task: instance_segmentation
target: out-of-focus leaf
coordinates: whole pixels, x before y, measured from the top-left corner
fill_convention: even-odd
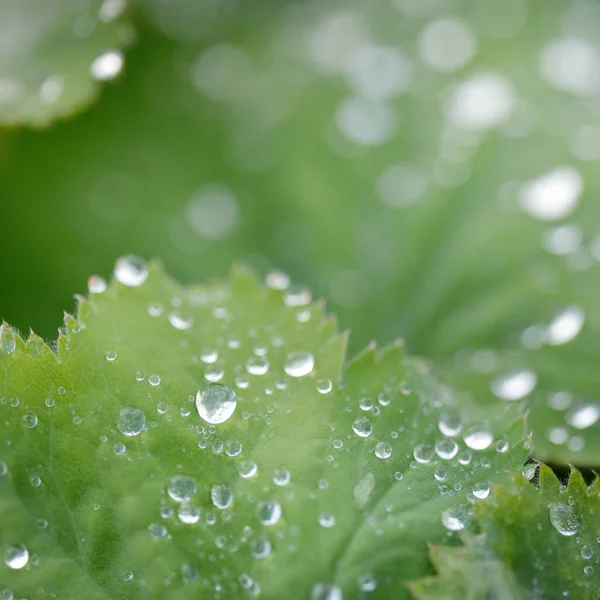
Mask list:
[[[245,272],[235,271],[229,282],[189,289],[170,281],[159,269],[130,258],[119,260],[111,286],[98,278],[90,280],[91,299],[80,299],[77,318],[67,317],[56,355],[33,333],[25,343],[5,324],[0,331],[0,435],[5,442],[0,453],[1,582],[15,597],[108,598],[189,598],[203,595],[228,600],[259,596],[266,599],[346,598],[409,598],[404,582],[431,574],[427,556],[427,541],[457,543],[456,532],[470,526],[473,499],[487,495],[492,484],[506,482],[506,471],[522,465],[528,444],[517,409],[491,414],[439,387],[421,363],[403,360],[399,344],[378,353],[372,346],[343,369],[345,340],[320,305],[311,305],[305,293],[264,289]],[[274,288],[285,288],[285,278],[270,279]]]
[[[55,119],[69,116],[90,103],[97,93],[101,81],[113,79],[121,72],[124,60],[120,49],[133,40],[134,33],[130,24],[123,19],[129,0],[4,0],[0,5],[0,125],[22,125],[45,126]]]

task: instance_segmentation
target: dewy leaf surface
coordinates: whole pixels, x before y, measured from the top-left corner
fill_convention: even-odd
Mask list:
[[[600,596],[600,481],[597,477],[588,489],[579,471],[572,471],[568,484],[563,486],[549,468],[543,465],[540,470],[540,489],[536,489],[524,477],[516,476],[514,490],[498,487],[489,501],[478,505],[477,518],[481,533],[477,535],[465,534],[463,547],[431,547],[431,558],[439,574],[413,583],[411,589],[418,600],[526,600],[575,598],[579,600],[597,600]]]
[[[474,489],[485,494],[490,483],[506,481],[505,471],[519,467],[526,455],[523,421],[515,408],[490,416],[435,384],[423,363],[403,359],[399,344],[378,354],[372,346],[343,369],[346,339],[304,289],[266,290],[244,271],[234,271],[230,281],[203,288],[184,288],[168,279],[159,268],[121,259],[116,270],[119,279],[106,288],[101,279],[90,279],[91,299],[80,299],[77,320],[67,315],[55,354],[33,333],[25,344],[7,325],[2,326],[0,366],[0,453],[1,582],[18,597],[105,598],[188,598],[200,593],[212,598],[329,598],[388,597],[408,598],[403,582],[430,574],[427,541],[455,543],[455,530],[469,526]],[[202,419],[196,407],[196,393],[224,392],[237,394],[237,406],[202,404]],[[269,283],[277,289],[287,285],[286,277],[272,276]]]
[[[120,73],[123,65],[122,46],[132,41],[134,34],[130,25],[122,19],[130,0],[43,0],[4,0],[0,5],[0,125],[26,125],[43,126],[58,118],[67,116],[89,103],[97,93],[101,81],[112,79]]]

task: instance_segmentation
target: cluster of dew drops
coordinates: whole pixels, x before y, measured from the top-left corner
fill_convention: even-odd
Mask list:
[[[500,454],[509,451],[509,441],[495,438],[490,426],[484,423],[464,424],[460,413],[449,407],[440,411],[437,426],[441,436],[434,444],[420,443],[413,448],[410,467],[438,463],[433,473],[440,495],[453,496],[462,490],[459,482],[449,486],[444,483],[450,472],[450,460],[459,465],[488,468],[492,465],[489,456],[474,460],[474,454],[492,448]],[[190,398],[203,425],[196,425],[196,431],[202,435],[197,447],[236,458],[244,451],[239,440],[224,441],[215,436],[218,426],[230,420],[237,411],[239,397],[235,389],[221,383],[224,375],[223,368],[215,369],[220,354],[215,348],[201,354],[200,360],[208,368],[205,372],[206,386]],[[166,495],[172,503],[162,502],[160,516],[167,522],[175,517],[184,525],[195,525],[203,517],[206,524],[214,524],[217,520],[216,513],[206,512],[192,502],[198,490],[197,481],[189,475],[179,473],[170,475],[165,484]],[[375,399],[363,398],[358,401],[359,416],[352,421],[350,434],[360,438],[369,438],[374,431],[373,420],[393,401],[389,389],[384,389]],[[549,505],[549,519],[556,531],[566,537],[576,536],[581,527],[581,520],[570,498],[566,503],[555,502]],[[285,304],[303,313],[311,299],[310,292],[291,290],[289,278],[281,272],[271,272],[265,280],[268,286],[283,293]],[[114,279],[127,286],[134,287],[143,285],[149,274],[147,264],[132,256],[117,260]],[[140,408],[122,407],[117,418],[117,429],[126,439],[138,436],[147,430],[146,415]],[[286,377],[298,379],[315,374],[315,358],[311,352],[295,352],[288,355],[283,368]],[[244,364],[245,374],[236,377],[235,387],[241,391],[249,387],[249,377],[258,377],[270,371],[266,348],[261,348]],[[36,564],[39,560],[23,543],[4,547],[4,564],[11,569],[20,570]],[[233,490],[226,483],[215,483],[210,489],[210,502],[225,520],[229,520],[235,499]],[[470,515],[468,505],[457,503],[441,512],[441,522],[450,535],[465,528]],[[249,544],[252,557],[257,560],[267,559],[272,554],[274,541],[264,535],[256,536],[250,525],[245,527],[240,541]],[[261,526],[268,528],[280,523],[285,509],[277,499],[257,503],[257,518]],[[313,587],[312,600],[343,600],[342,588],[333,583],[317,582]],[[359,505],[365,504],[375,484],[375,476],[371,472],[355,485],[354,497]],[[390,441],[379,441],[374,448],[374,456],[380,460],[389,460],[394,454],[393,442],[400,434],[393,430]],[[484,500],[489,496],[491,487],[486,480],[474,482],[466,497],[471,503]],[[238,579],[239,585],[250,598],[261,595],[261,583],[243,572]],[[241,479],[251,479],[257,475],[260,466],[252,459],[242,459],[236,466]],[[594,568],[589,562],[600,554],[600,537],[598,551],[588,544],[581,547],[581,557],[586,562],[583,573],[591,574]],[[378,582],[372,573],[363,573],[357,579],[357,587],[362,593],[377,589]],[[170,539],[171,535],[165,523],[155,522],[148,526],[149,536],[155,540]],[[294,474],[282,466],[274,471],[271,482],[278,487],[288,486]],[[192,326],[192,319],[175,311],[167,316],[174,329],[185,330]],[[200,576],[192,565],[182,564],[180,576],[184,582],[195,582]],[[102,294],[108,286],[102,278],[93,275],[89,281],[90,294]],[[316,390],[323,395],[331,393],[335,386],[329,379],[315,379]],[[319,526],[327,529],[336,526],[335,514],[322,512],[318,519]],[[36,429],[39,417],[28,411],[21,419],[25,428]],[[153,304],[147,308],[150,317],[163,315],[163,306]],[[161,386],[160,374],[150,374],[146,382],[153,387]],[[156,407],[157,414],[165,415],[170,410],[167,402],[159,402]],[[526,465],[522,474],[530,480],[535,474],[535,465]],[[216,536],[216,548],[225,549],[229,541],[223,536]],[[107,350],[104,357],[110,364],[118,359],[116,351]],[[127,453],[126,444],[119,442],[113,448],[116,455]],[[130,569],[122,574],[124,582],[135,580],[136,574]],[[284,376],[275,383],[275,389],[283,390],[289,384]],[[32,487],[39,487],[43,481],[35,474],[30,480]],[[223,591],[231,582],[223,581],[214,585],[217,591]],[[343,448],[343,440],[334,438],[332,448]],[[0,461],[0,476],[8,473],[8,466]],[[49,525],[45,519],[38,519],[37,524],[42,530]],[[398,470],[393,477],[400,482],[405,475]],[[180,415],[187,418],[192,411],[181,408]],[[139,371],[135,377],[140,382],[147,378]],[[11,591],[5,589],[3,599],[13,597]],[[51,409],[55,401],[49,397],[45,404]],[[13,407],[18,405],[18,399],[8,400]],[[328,482],[322,479],[318,486],[325,488]],[[267,388],[267,393],[274,394],[274,389]],[[250,415],[244,412],[242,418],[247,419]],[[297,322],[307,321],[303,315]],[[172,574],[169,585],[177,574]],[[403,393],[412,393],[406,387]],[[65,394],[62,387],[57,393]]]

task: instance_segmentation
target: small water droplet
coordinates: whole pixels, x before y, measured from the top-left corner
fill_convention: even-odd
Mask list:
[[[197,507],[186,502],[180,504],[178,512],[178,517],[181,522],[185,524],[195,524],[200,520],[201,512],[200,508]]]
[[[525,465],[524,465],[522,469],[522,474],[526,479],[531,480],[532,480],[536,473],[537,469],[537,463],[529,463]]]
[[[290,277],[282,271],[276,270],[272,270],[266,275],[265,282],[268,287],[274,290],[282,291],[287,289],[290,284]]]
[[[184,475],[175,475],[170,478],[168,482],[167,492],[170,498],[179,503],[189,501],[197,491],[196,481],[191,477]]]
[[[199,416],[208,423],[215,424],[219,424],[228,420],[233,414],[237,405],[237,401],[235,391],[228,387],[220,385],[211,385],[202,392],[199,391],[196,396],[196,406]]]
[[[228,456],[233,457],[239,455],[242,451],[242,444],[236,440],[226,442],[225,451]]]
[[[467,516],[464,506],[458,506],[456,507],[451,507],[443,510],[441,514],[441,521],[445,528],[450,531],[460,531],[466,526]]]
[[[413,451],[413,455],[416,461],[422,464],[429,463],[432,459],[434,455],[434,449],[431,445],[427,444],[418,444]]]
[[[372,426],[370,422],[367,417],[361,416],[354,420],[352,424],[352,429],[357,436],[362,437],[368,437],[372,432]]]
[[[315,360],[313,354],[306,352],[296,352],[288,354],[287,360],[284,366],[284,370],[286,374],[292,377],[302,377],[312,372],[315,365]]]
[[[4,554],[4,562],[9,568],[17,570],[26,566],[29,560],[29,552],[26,546],[20,544],[18,545],[11,545],[6,547]]]
[[[133,580],[134,578],[134,573],[131,571],[125,571],[122,576],[124,581],[128,582]]]
[[[168,319],[170,323],[175,329],[182,330],[187,330],[192,326],[193,322],[193,317],[189,315],[185,316],[176,311],[169,314]]]
[[[446,409],[440,415],[438,421],[438,427],[443,436],[453,437],[459,434],[462,429],[462,425],[460,413],[457,411]]]
[[[318,520],[320,525],[325,528],[330,528],[334,526],[335,524],[335,516],[330,513],[324,513],[320,515]]]
[[[119,421],[117,425],[118,430],[123,434],[127,436],[137,436],[144,430],[145,424],[145,414],[139,409],[131,407],[125,407],[120,410],[119,417]]]
[[[223,510],[230,507],[233,503],[233,493],[229,487],[229,486],[222,484],[218,485],[213,485],[210,491],[210,498],[214,506]]]
[[[327,379],[324,379],[317,381],[316,388],[319,393],[323,394],[327,394],[331,392],[333,387],[331,380]]]
[[[593,557],[594,553],[592,547],[588,545],[582,547],[581,551],[581,555],[584,560],[589,560]]]
[[[265,558],[269,556],[272,548],[271,543],[267,538],[261,537],[253,541],[251,545],[251,552],[253,557],[259,559]]]
[[[252,356],[246,363],[246,369],[248,373],[255,376],[259,376],[263,375],[267,373],[270,365],[268,360],[263,356]]]
[[[274,472],[273,479],[273,484],[280,486],[285,486],[290,482],[291,478],[291,473],[286,469],[279,469]]]
[[[473,485],[472,491],[474,496],[479,499],[485,499],[489,496],[490,490],[490,485],[486,482],[478,482]]]
[[[164,525],[160,524],[153,523],[148,526],[148,529],[151,535],[155,540],[159,540],[166,539],[168,535],[168,530]]]
[[[153,374],[148,377],[148,382],[151,386],[155,387],[161,384],[161,378],[158,374]]]
[[[121,283],[127,286],[136,287],[142,285],[147,279],[149,272],[146,263],[141,258],[131,255],[129,255],[118,259],[115,265],[114,274],[115,278]]]
[[[15,351],[16,347],[16,340],[15,335],[4,323],[0,328],[0,352],[5,355],[11,355]]]
[[[239,463],[238,467],[238,471],[239,475],[243,478],[248,478],[252,477],[258,473],[258,467],[255,461],[249,460],[244,460]]]
[[[379,442],[375,447],[375,457],[382,459],[386,459],[390,457],[392,453],[392,449],[389,443],[383,442]]]
[[[105,353],[105,357],[107,361],[112,362],[117,359],[117,353],[114,351],[108,351]]]
[[[530,394],[535,388],[537,381],[537,376],[533,371],[527,370],[522,370],[509,373],[495,379],[491,384],[491,389],[495,396],[503,400],[510,401],[514,401],[519,400]]]
[[[260,520],[263,525],[270,526],[275,525],[280,519],[282,515],[282,509],[280,504],[275,500],[267,502],[264,502],[259,505],[258,515]]]
[[[567,504],[557,503],[551,503],[549,506],[549,516],[552,524],[561,535],[570,537],[575,535],[580,529],[581,523],[574,507]]]
[[[343,594],[341,588],[334,584],[320,583],[316,583],[313,587],[311,593],[311,600],[343,600]]]
[[[107,288],[107,283],[105,279],[97,275],[93,275],[88,278],[88,292],[91,294],[96,294],[103,293]]]
[[[104,53],[93,60],[90,67],[90,72],[94,78],[100,81],[106,81],[114,79],[121,71],[123,67],[124,61],[123,55],[118,51],[112,50]]]

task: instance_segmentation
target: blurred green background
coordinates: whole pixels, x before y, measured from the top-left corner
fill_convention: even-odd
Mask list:
[[[247,262],[262,276],[271,268],[280,268],[328,302],[343,328],[350,328],[352,353],[373,338],[383,344],[402,335],[410,352],[427,356],[455,388],[484,402],[526,401],[531,410],[536,457],[586,466],[600,466],[600,378],[597,374],[600,277],[600,168],[600,3],[588,0],[460,0],[290,1],[144,0],[128,6],[116,0],[92,1],[52,0],[51,22],[33,1],[8,0],[0,14],[0,120],[7,125],[0,133],[0,315],[14,326],[51,338],[91,273],[109,276],[116,256],[128,253],[160,258],[172,275],[187,283],[225,275],[233,262]],[[91,78],[89,65],[99,52],[122,52],[125,60],[106,76]],[[16,53],[8,33],[17,21],[32,35],[26,52]],[[100,88],[96,79],[108,79],[95,103],[87,105]],[[71,110],[75,116],[38,128]],[[23,98],[15,93],[21,77]]]

